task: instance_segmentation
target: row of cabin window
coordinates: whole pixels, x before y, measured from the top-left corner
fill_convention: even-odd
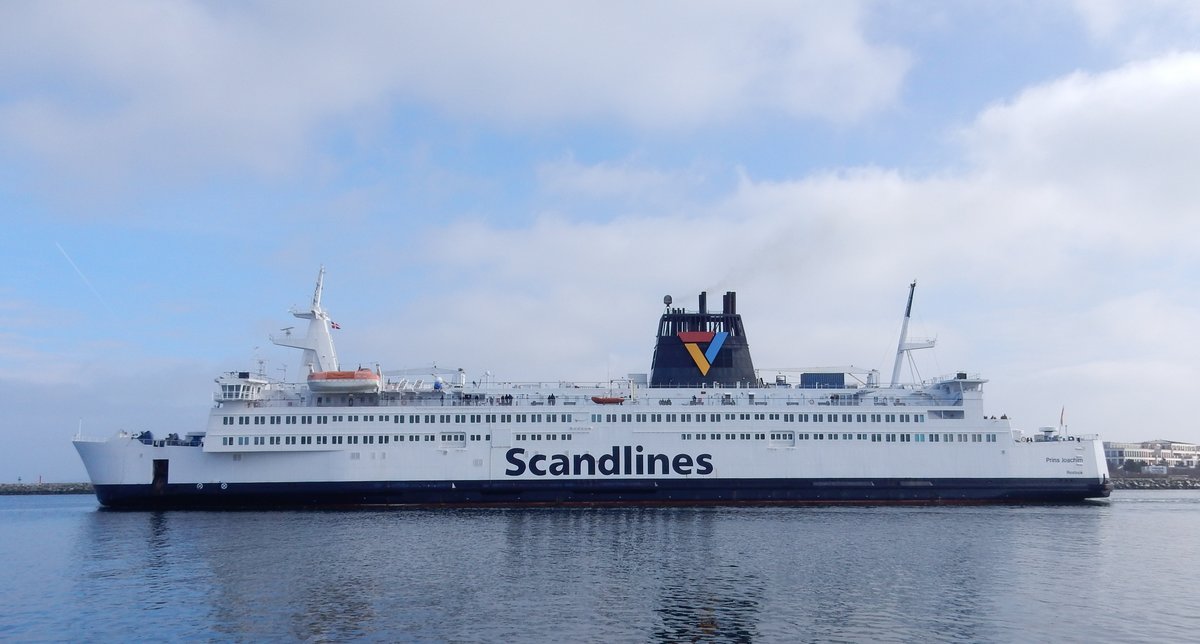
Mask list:
[[[522,414],[353,414],[345,415],[291,415],[225,416],[222,420],[222,425],[263,425],[322,424],[346,422],[391,422],[396,424],[443,423],[511,423],[572,422],[572,414]]]
[[[682,440],[721,440],[723,436],[725,440],[766,440],[767,433],[728,433],[724,434],[716,433],[699,433],[695,434],[689,433],[685,433],[680,435]],[[771,433],[771,440],[777,440],[777,436],[783,436],[786,434],[781,434]]]
[[[469,439],[467,434],[414,434],[412,435],[339,435],[326,436],[322,435],[312,436],[222,436],[222,445],[307,445],[316,444],[320,445],[333,444],[387,444],[391,442],[431,442],[437,440],[444,442],[464,442]],[[490,434],[470,434],[469,441],[490,441]]]
[[[516,441],[535,440],[572,440],[572,434],[514,434],[512,438]]]
[[[386,422],[414,424],[455,423],[511,423],[572,422],[572,414],[534,414],[379,414],[324,415],[318,416],[223,416],[223,425],[327,424],[331,422]],[[702,422],[739,421],[827,422],[892,423],[925,422],[926,415],[922,413],[855,414],[847,413],[764,413],[685,413],[591,414],[591,422],[653,422]]]
[[[920,423],[925,422],[926,415],[922,413],[885,414],[815,413],[763,413],[681,413],[591,414],[591,422],[652,422],[703,422],[746,421],[821,422],[835,423],[840,422],[876,423],[915,422]]]
[[[876,442],[956,442],[997,443],[997,434],[959,433],[931,434],[858,433],[854,434],[777,432],[769,434],[771,440],[853,440]],[[222,445],[259,445],[360,444],[360,435],[344,435],[321,436],[222,436]],[[391,442],[431,442],[439,439],[443,442],[466,442],[467,434],[425,434],[421,435],[371,435],[361,436],[361,444],[387,444]],[[685,433],[680,435],[682,440],[748,440],[767,440],[767,433]],[[514,434],[514,440],[572,440],[572,434]],[[469,441],[490,440],[490,434],[470,434]]]
[[[993,433],[986,434],[970,433],[921,434],[869,433],[811,433],[778,432],[770,434],[770,440],[855,440],[877,442],[971,442],[978,443],[982,442],[993,443],[997,442],[997,435]],[[766,434],[734,433],[683,433],[680,437],[685,440],[727,440],[766,440]]]

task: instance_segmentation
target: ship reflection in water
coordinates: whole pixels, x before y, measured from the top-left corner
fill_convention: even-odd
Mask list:
[[[1107,605],[1112,572],[1103,565],[1115,535],[1110,504],[1068,506],[556,509],[356,512],[93,512],[83,516],[73,542],[72,625],[58,633],[68,639],[142,638],[457,641],[595,641],[1018,640],[1030,623],[1051,624],[1082,639],[1120,635],[1121,628],[1095,621],[1095,606]]]
[[[662,623],[653,633],[652,639],[667,642],[711,641],[716,638],[746,641],[757,639],[763,583],[753,575],[741,574],[736,566],[730,565],[710,572],[702,577],[685,578],[664,586],[659,608],[655,609]]]

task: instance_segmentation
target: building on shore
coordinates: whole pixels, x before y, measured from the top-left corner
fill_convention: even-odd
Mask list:
[[[1200,445],[1160,439],[1138,443],[1104,442],[1105,455],[1110,469],[1121,468],[1128,461],[1139,462],[1146,465],[1158,465],[1174,468],[1197,468],[1200,464]]]

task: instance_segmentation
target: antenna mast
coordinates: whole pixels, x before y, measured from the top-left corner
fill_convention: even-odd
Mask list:
[[[311,309],[307,311],[292,309],[292,315],[297,318],[310,320],[304,339],[291,335],[290,327],[284,329],[285,337],[268,336],[275,345],[303,349],[302,366],[310,372],[335,371],[340,368],[330,332],[330,323],[328,314],[321,305],[321,299],[325,270],[322,264],[317,277]]]
[[[935,340],[925,340],[911,343],[907,342],[907,335],[916,283],[915,279],[911,284],[901,330],[890,386],[895,388],[898,384],[901,366],[906,353],[913,350],[934,347]]]

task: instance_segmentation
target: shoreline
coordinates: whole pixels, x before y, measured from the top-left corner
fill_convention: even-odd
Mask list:
[[[1158,476],[1156,477],[1112,477],[1110,478],[1116,490],[1144,490],[1183,489],[1200,489],[1200,477],[1186,476]]]
[[[78,494],[94,494],[94,489],[90,483],[43,483],[39,484],[15,483],[0,484],[0,496],[7,495],[55,495]]]

